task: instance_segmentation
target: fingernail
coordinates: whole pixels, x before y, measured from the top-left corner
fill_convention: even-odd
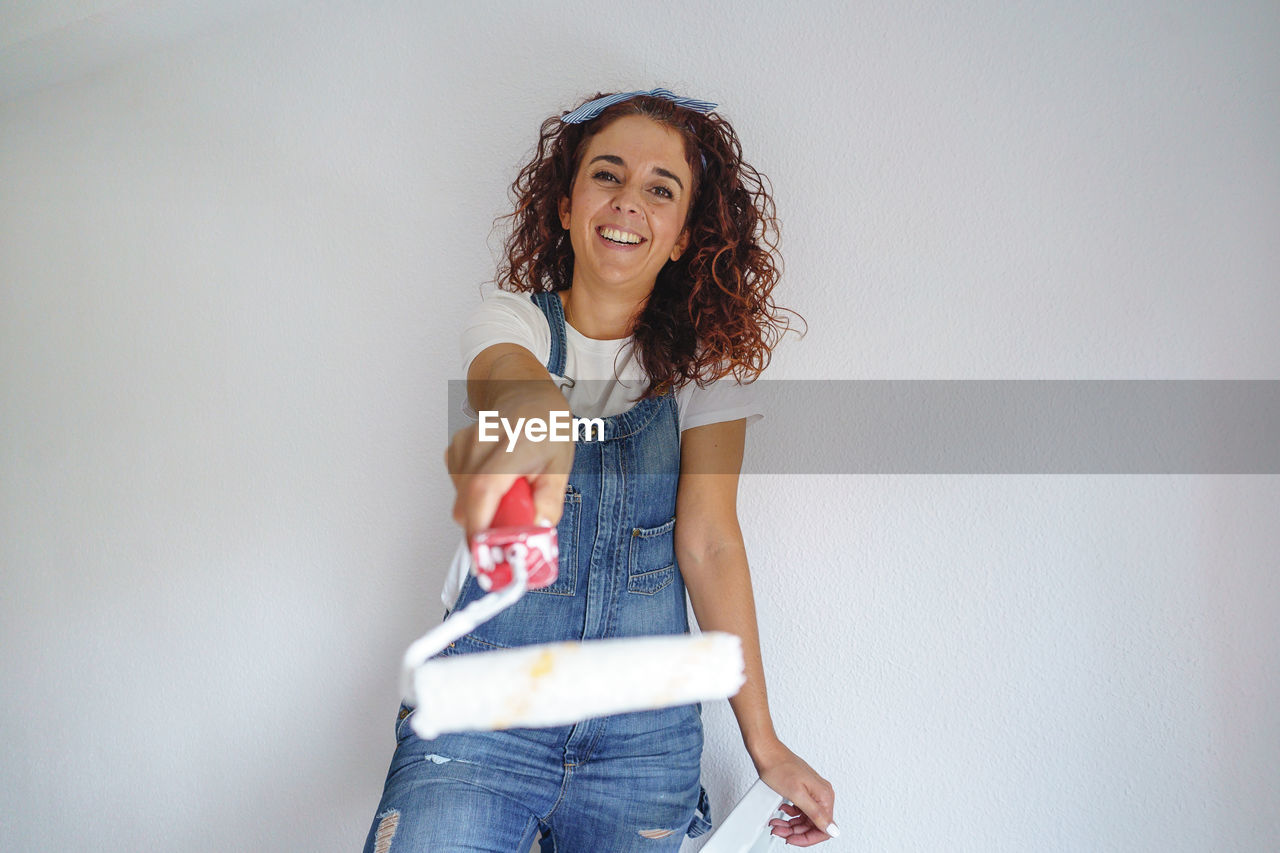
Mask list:
[[[840,831],[834,822],[829,824],[825,831],[830,837],[834,838],[840,836]]]

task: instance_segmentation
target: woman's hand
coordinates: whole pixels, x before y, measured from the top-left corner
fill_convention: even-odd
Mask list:
[[[509,435],[500,434],[497,441],[481,441],[478,423],[454,433],[444,456],[457,493],[452,516],[463,528],[468,538],[489,527],[501,499],[518,476],[527,477],[532,487],[536,518],[555,525],[562,515],[566,488],[574,454],[572,441],[530,441],[522,430],[513,441]],[[468,396],[476,412],[497,411],[513,425],[523,419],[548,419],[550,411],[569,411],[568,403],[541,363],[525,348],[508,342],[488,347],[473,359],[468,372]]]
[[[506,435],[498,442],[480,442],[478,425],[474,424],[455,433],[445,453],[445,460],[456,490],[453,518],[463,527],[468,538],[489,527],[501,499],[518,476],[525,476],[532,486],[536,518],[555,525],[562,515],[566,487],[572,464],[574,447],[571,442],[531,442],[518,439],[508,452]]]
[[[760,778],[774,791],[796,805],[782,805],[783,812],[791,817],[787,820],[777,819],[771,820],[772,834],[784,838],[789,845],[807,847],[836,836],[839,832],[833,821],[834,793],[832,785],[803,760],[779,741],[775,742],[753,757]]]

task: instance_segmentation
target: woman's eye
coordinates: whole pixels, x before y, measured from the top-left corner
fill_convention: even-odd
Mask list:
[[[621,183],[621,179],[611,172],[607,170],[600,170],[591,175],[595,179],[610,182]],[[667,186],[661,185],[653,187],[651,191],[663,198],[670,200],[674,198],[674,193]]]

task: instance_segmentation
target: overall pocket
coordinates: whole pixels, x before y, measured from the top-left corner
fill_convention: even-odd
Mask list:
[[[541,588],[528,590],[528,594],[553,594],[574,596],[576,588],[578,543],[582,497],[581,492],[570,484],[566,489],[562,516],[557,528],[558,549],[557,580],[551,585]]]
[[[629,549],[628,592],[653,596],[672,583],[675,579],[674,534],[675,517],[661,525],[651,528],[633,528]]]

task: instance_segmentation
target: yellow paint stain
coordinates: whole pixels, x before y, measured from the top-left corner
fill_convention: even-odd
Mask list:
[[[530,676],[536,680],[547,675],[553,670],[555,662],[555,656],[551,651],[543,650],[530,667]]]

